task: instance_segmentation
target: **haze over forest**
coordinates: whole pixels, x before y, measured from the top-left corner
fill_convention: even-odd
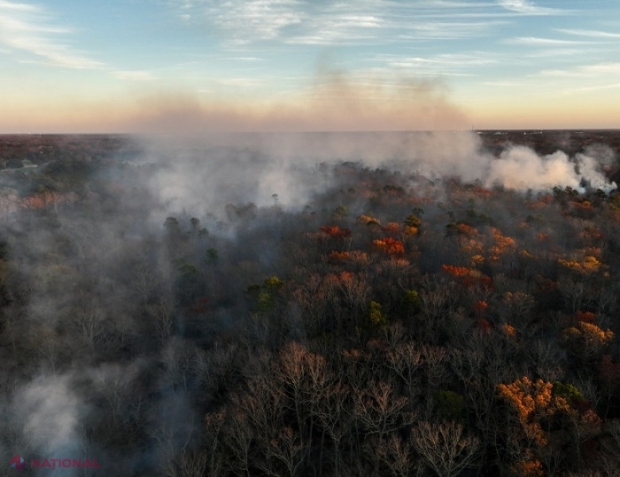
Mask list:
[[[2,215],[0,275],[0,459],[9,475],[87,475],[154,476],[270,475],[615,476],[620,452],[620,366],[618,290],[620,203],[618,192],[620,136],[615,132],[484,132],[253,134],[210,135],[198,140],[125,136],[2,136],[0,150],[0,211]],[[102,469],[32,467],[31,460],[95,458]],[[8,467],[14,456],[25,459],[21,472]]]
[[[144,477],[262,476],[616,477],[620,466],[620,115],[620,4],[614,1],[490,0],[371,0],[330,2],[303,0],[144,0],[95,2],[0,0],[0,474],[10,476],[121,476]]]

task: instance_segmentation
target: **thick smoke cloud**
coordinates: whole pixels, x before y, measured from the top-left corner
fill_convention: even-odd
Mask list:
[[[250,202],[260,206],[279,205],[297,210],[308,204],[312,197],[334,185],[329,166],[350,160],[371,168],[382,167],[403,173],[417,173],[434,180],[452,177],[490,187],[498,186],[519,191],[543,191],[558,187],[569,187],[582,191],[586,187],[608,191],[617,187],[604,176],[604,168],[614,160],[608,149],[598,147],[572,157],[561,151],[542,157],[528,147],[509,145],[497,158],[484,149],[478,135],[470,132],[423,132],[417,133],[344,133],[211,135],[192,142],[148,139],[145,160],[153,160],[162,165],[150,180],[152,193],[161,197],[164,208],[155,212],[156,221],[161,221],[164,213],[180,213],[185,210],[203,214],[223,208],[226,203],[241,204]]]
[[[69,374],[40,376],[17,391],[10,413],[13,418],[11,425],[13,432],[22,429],[21,434],[16,432],[19,437],[17,442],[19,446],[17,450],[23,453],[28,452],[31,457],[40,456],[55,458],[75,458],[80,459],[84,457],[83,437],[81,423],[86,415],[86,406],[72,388],[74,384]],[[49,469],[41,469],[37,475],[78,475],[79,469]]]
[[[509,189],[538,191],[557,187],[569,187],[580,190],[584,190],[584,186],[607,191],[615,189],[616,185],[609,182],[602,172],[602,166],[607,159],[604,155],[601,160],[585,154],[577,154],[575,158],[571,160],[564,152],[558,151],[542,158],[529,148],[521,146],[515,146],[504,151],[498,159],[490,162],[488,175],[485,182],[488,186],[499,185]]]

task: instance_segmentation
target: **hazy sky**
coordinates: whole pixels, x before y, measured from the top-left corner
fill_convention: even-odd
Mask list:
[[[62,132],[248,130],[323,130],[505,128],[620,128],[620,2],[616,0],[498,0],[494,1],[436,0],[358,0],[354,1],[296,0],[59,0],[24,1],[0,0],[0,132]]]

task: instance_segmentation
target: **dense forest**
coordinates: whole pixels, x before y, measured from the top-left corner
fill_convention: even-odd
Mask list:
[[[397,137],[312,135],[287,142],[273,137],[199,142],[115,136],[15,136],[0,138],[0,460],[7,475],[212,476],[582,476],[618,476],[620,457],[620,195],[614,186],[620,171],[619,133],[494,133]],[[8,460],[16,454],[25,458],[96,458],[103,469],[10,469]]]

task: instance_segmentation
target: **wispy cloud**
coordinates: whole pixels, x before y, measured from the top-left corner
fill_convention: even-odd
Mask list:
[[[476,68],[495,63],[494,59],[487,57],[482,53],[474,53],[465,54],[442,54],[429,57],[395,57],[387,59],[387,66],[394,69],[403,70],[410,74],[414,74],[418,76],[472,76],[476,74]]]
[[[11,2],[2,0],[0,3],[0,9],[16,11],[30,11],[28,12],[36,11],[37,7],[27,4]]]
[[[277,41],[288,45],[309,44],[365,44],[378,41],[393,43],[397,39],[402,41],[421,40],[445,40],[481,36],[494,27],[501,25],[502,21],[481,21],[481,18],[498,17],[503,20],[511,15],[506,12],[497,12],[497,3],[436,0],[419,0],[410,3],[391,0],[358,0],[354,2],[320,2],[305,0],[166,0],[172,5],[177,16],[183,20],[213,25],[223,36],[224,41],[235,44],[245,44],[264,41]]]
[[[550,77],[573,78],[604,78],[608,80],[612,77],[616,76],[620,79],[620,62],[609,62],[587,65],[583,65],[569,69],[563,69],[544,70],[540,72],[540,75]]]
[[[208,21],[225,33],[236,43],[245,43],[258,40],[270,40],[280,37],[282,29],[301,23],[304,15],[298,0],[222,0],[209,1],[201,0],[170,0],[169,2],[177,11],[178,17],[185,21]]]
[[[35,5],[6,1],[0,1],[0,43],[13,52],[26,53],[42,59],[52,65],[76,69],[98,69],[103,67],[102,63],[91,58],[87,55],[76,50],[61,40],[72,32],[70,29],[53,24],[53,17],[43,8]]]
[[[215,83],[220,86],[248,88],[249,87],[255,87],[260,86],[264,84],[264,80],[257,78],[253,78],[237,77],[235,78],[228,78],[216,80]]]
[[[525,15],[555,15],[560,13],[564,13],[567,11],[558,9],[538,6],[533,2],[526,0],[498,0],[497,4],[510,11]]]
[[[502,21],[470,22],[462,21],[458,22],[456,21],[450,22],[446,21],[440,22],[434,21],[411,23],[406,29],[410,30],[398,37],[404,40],[445,40],[467,38],[482,36],[488,33],[491,29],[506,24]]]
[[[138,70],[129,70],[127,71],[118,71],[114,72],[114,76],[120,80],[129,81],[153,81],[157,79],[152,73],[148,71]]]
[[[338,5],[334,5],[320,12],[314,12],[305,16],[304,21],[298,31],[292,33],[285,41],[292,44],[323,44],[332,43],[337,41],[349,44],[378,37],[383,29],[388,27],[386,20],[380,12],[371,11],[361,12],[353,12]]]
[[[506,43],[511,44],[523,45],[552,47],[555,46],[567,46],[584,45],[591,44],[594,42],[584,41],[564,40],[548,38],[532,37],[518,37],[514,38],[510,38],[505,40]]]
[[[263,59],[258,57],[250,56],[237,56],[235,57],[225,58],[233,61],[248,62],[258,62],[263,61]]]
[[[592,47],[588,48],[584,47],[582,48],[578,48],[562,46],[563,47],[556,47],[546,48],[529,52],[524,57],[537,59],[536,58],[542,59],[543,58],[554,59],[564,58],[562,59],[581,57],[585,55],[597,53],[598,50]]]
[[[512,89],[525,86],[529,86],[532,82],[525,81],[503,80],[499,80],[495,81],[486,81],[482,82],[483,85],[501,88],[512,88]]]
[[[564,91],[565,94],[585,93],[589,92],[602,91],[607,90],[620,89],[620,83],[616,83],[612,84],[606,84],[586,87],[582,87]]]
[[[572,35],[583,37],[593,38],[600,39],[620,39],[620,33],[612,33],[604,31],[591,30],[571,29],[556,29],[556,31],[567,34]]]

